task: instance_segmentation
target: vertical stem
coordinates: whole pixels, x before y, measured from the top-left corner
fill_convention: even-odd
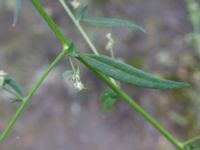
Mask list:
[[[114,60],[115,57],[114,56],[113,48],[111,48],[110,51],[111,56]]]
[[[57,64],[66,56],[67,50],[68,49],[64,50],[56,57],[56,58],[48,67],[44,72],[39,79],[34,85],[33,87],[28,94],[27,97],[26,96],[18,109],[14,115],[11,119],[6,127],[2,133],[1,132],[0,139],[0,144],[3,141],[8,134],[11,129],[15,123],[16,121],[21,115],[27,105],[29,101],[32,97],[33,95],[39,87],[41,84],[43,82],[50,72],[55,66]]]
[[[76,70],[73,63],[71,58],[69,56],[69,62],[73,72],[74,74],[76,71]]]
[[[60,2],[63,7],[67,13],[74,23],[75,25],[78,29],[86,41],[90,47],[94,54],[99,55],[99,53],[97,49],[91,41],[89,37],[87,35],[83,28],[81,26],[78,20],[77,21],[70,9],[66,4],[64,1],[65,0],[60,0]]]

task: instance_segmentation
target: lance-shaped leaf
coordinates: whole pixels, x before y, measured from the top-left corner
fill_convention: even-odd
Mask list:
[[[22,1],[24,0],[16,0],[16,4],[14,12],[13,25],[14,27],[16,25],[20,12],[22,4]]]
[[[107,18],[85,18],[81,21],[83,21],[90,24],[95,25],[97,25],[109,27],[125,27],[130,29],[139,31],[146,32],[144,28],[136,24],[126,20],[121,19]]]
[[[110,90],[108,90],[106,91],[101,94],[100,101],[100,105],[101,111],[103,116],[105,116],[110,112],[117,102],[117,95],[114,91]]]
[[[114,79],[125,83],[132,84],[136,86],[144,88],[161,89],[176,89],[185,88],[189,86],[188,84],[183,82],[179,82],[162,79],[158,77],[152,75],[136,68],[134,68],[134,67],[117,60],[115,60],[109,57],[101,55],[100,56],[94,55],[86,55],[82,56],[82,55],[78,57],[80,57],[92,68],[102,73],[107,76],[114,78]]]

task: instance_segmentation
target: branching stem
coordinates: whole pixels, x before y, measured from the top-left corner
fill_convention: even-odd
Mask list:
[[[66,56],[67,50],[68,49],[66,49],[62,51],[56,58],[48,67],[44,72],[39,79],[34,85],[33,87],[28,94],[23,100],[20,106],[14,115],[11,119],[6,127],[2,133],[1,132],[0,139],[0,144],[3,141],[8,134],[11,129],[15,123],[18,118],[19,118],[27,105],[29,101],[32,97],[33,95],[45,79],[53,68]]]

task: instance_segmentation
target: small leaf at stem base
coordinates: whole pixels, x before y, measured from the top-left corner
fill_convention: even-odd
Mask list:
[[[101,94],[100,101],[100,105],[101,111],[103,116],[106,116],[112,109],[116,104],[118,100],[117,99],[117,95],[114,91],[110,90],[108,90],[106,91]]]

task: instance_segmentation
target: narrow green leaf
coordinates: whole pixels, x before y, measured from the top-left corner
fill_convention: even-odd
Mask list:
[[[79,11],[78,9],[75,15],[77,20],[81,20],[85,18],[88,12],[88,5],[85,6],[81,9]]]
[[[108,90],[106,91],[101,94],[100,101],[100,105],[101,111],[103,116],[106,116],[113,108],[117,102],[117,95],[114,91],[110,90]]]
[[[108,18],[84,18],[83,21],[90,24],[95,25],[97,25],[109,27],[126,27],[130,29],[139,31],[146,32],[144,28],[140,26],[129,21],[120,19]]]
[[[22,4],[22,1],[24,0],[16,0],[16,4],[14,12],[13,25],[14,27],[16,25],[20,12]]]
[[[5,84],[9,85],[13,90],[21,96],[23,95],[23,93],[21,89],[21,88],[18,83],[9,76],[7,76],[5,80]]]
[[[120,61],[112,59],[112,58],[106,56],[100,55],[101,56],[93,55],[85,55],[80,57],[85,60],[84,61],[94,69],[110,77],[114,78],[114,79],[125,83],[132,84],[136,86],[144,88],[161,89],[176,89],[185,88],[189,86],[188,84],[183,82],[179,82],[162,79],[158,77],[152,75],[143,71],[133,67]]]
[[[23,100],[22,96],[17,93],[12,89],[5,87],[2,88],[2,89],[9,93],[12,97],[10,98],[12,103],[15,102],[19,102],[23,101]]]

